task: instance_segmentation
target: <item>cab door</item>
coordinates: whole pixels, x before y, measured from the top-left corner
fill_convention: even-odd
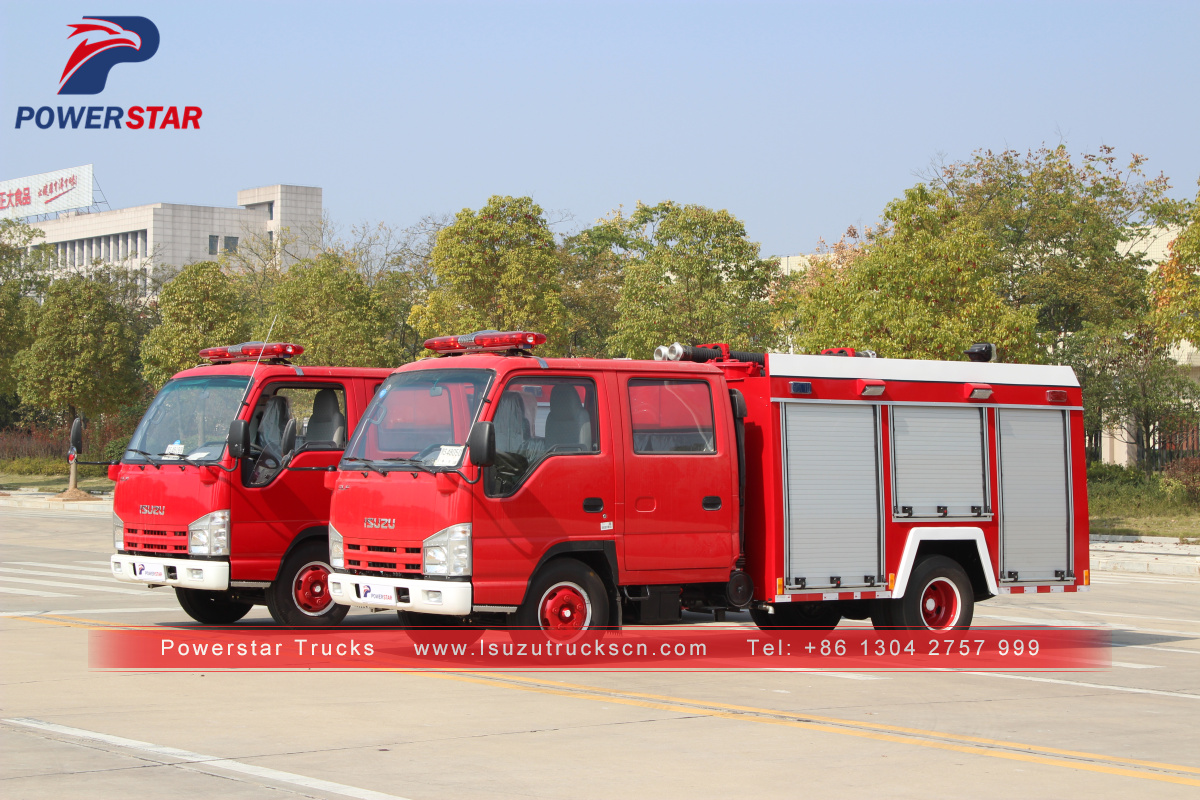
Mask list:
[[[265,384],[252,409],[252,457],[243,460],[240,471],[231,476],[233,484],[231,507],[233,529],[231,539],[231,569],[233,579],[265,581],[274,580],[283,554],[295,536],[308,527],[327,524],[331,493],[324,485],[324,471],[310,469],[332,466],[340,459],[349,431],[346,388],[342,382],[325,379],[318,381],[276,381]],[[265,445],[277,449],[287,419],[297,420],[296,452],[288,466],[305,470],[283,469],[262,452]]]
[[[720,389],[704,378],[622,375],[620,384],[626,422],[623,439],[625,506],[624,560],[627,570],[668,570],[731,567],[737,533],[736,458],[728,436],[731,423],[714,410],[727,407],[714,392]]]
[[[542,556],[553,546],[569,549],[577,544],[594,550],[597,540],[613,540],[619,527],[613,448],[602,376],[533,374],[511,375],[499,391],[492,392],[488,410],[495,428],[497,454],[493,465],[483,470],[480,487],[473,492],[474,506],[472,515],[476,604],[516,605],[521,601],[530,575]]]

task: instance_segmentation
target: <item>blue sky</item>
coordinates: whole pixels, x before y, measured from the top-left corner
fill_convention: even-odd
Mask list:
[[[1149,168],[1168,174],[1179,197],[1194,197],[1200,169],[1200,2],[1154,3],[813,2],[304,3],[300,2],[5,3],[0,28],[0,179],[93,162],[97,179],[113,208],[160,201],[233,206],[237,189],[282,182],[322,186],[326,210],[341,226],[366,221],[408,226],[424,215],[481,206],[491,194],[530,195],[547,210],[572,215],[558,230],[584,227],[617,206],[668,199],[730,209],[769,255],[812,251],[819,238],[836,239],[847,226],[870,224],[936,155],[965,159],[977,148],[1028,148],[1064,140],[1075,154],[1106,144],[1150,156]],[[66,25],[98,13],[147,16],[160,28],[160,51],[146,63],[117,65],[100,96],[56,96],[58,78],[73,47]],[[16,107],[24,105],[200,105],[204,111],[200,131],[14,130]]]

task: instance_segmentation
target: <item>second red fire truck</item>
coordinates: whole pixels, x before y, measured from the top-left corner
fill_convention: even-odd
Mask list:
[[[679,621],[682,609],[715,612],[747,608],[758,625],[831,628],[842,618],[871,619],[878,626],[949,630],[969,627],[975,602],[998,594],[1080,591],[1088,586],[1088,522],[1080,387],[1067,367],[872,358],[846,350],[823,355],[739,354],[722,345],[659,348],[655,360],[542,359],[532,349],[546,337],[528,332],[482,332],[427,341],[439,356],[408,364],[392,373],[369,405],[335,473],[330,473],[330,597],[344,606],[396,610],[407,625],[473,622],[570,629]]]

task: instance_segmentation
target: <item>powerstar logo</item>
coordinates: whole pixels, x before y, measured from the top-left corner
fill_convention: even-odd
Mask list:
[[[393,518],[364,518],[364,527],[370,529],[394,529],[396,520]]]
[[[157,505],[140,505],[139,513],[143,515],[156,515],[160,516],[165,515],[165,506]]]
[[[58,95],[95,95],[105,91],[111,69],[118,64],[146,62],[159,50],[160,38],[157,26],[148,18],[136,16],[85,16],[78,22],[67,25],[71,31],[66,38],[75,44],[59,79]],[[38,128],[83,129],[198,129],[203,110],[197,106],[156,105],[55,107],[18,106],[15,127]]]

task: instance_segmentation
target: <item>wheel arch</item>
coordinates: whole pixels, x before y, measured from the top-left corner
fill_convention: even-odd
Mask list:
[[[290,556],[297,548],[313,540],[323,540],[328,541],[328,525],[314,525],[304,529],[295,536],[281,555],[272,582],[279,578],[279,571]]]
[[[594,570],[604,585],[609,599],[609,624],[619,626],[621,622],[620,598],[618,588],[618,570],[616,548],[616,543],[611,540],[596,540],[594,541],[576,541],[560,542],[550,547],[544,552],[531,572],[523,593],[521,602],[522,606],[528,598],[528,593],[536,575],[551,562],[567,558],[579,561]]]
[[[966,572],[972,583],[976,601],[999,594],[988,548],[981,527],[914,527],[910,532],[902,554],[891,596],[897,599],[904,596],[913,568],[921,558],[931,555],[943,555],[959,563]]]

